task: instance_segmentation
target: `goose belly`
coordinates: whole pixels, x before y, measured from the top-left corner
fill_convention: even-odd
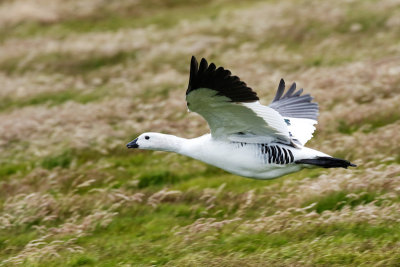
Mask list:
[[[261,144],[228,143],[220,142],[215,142],[211,144],[202,146],[198,159],[204,162],[241,176],[258,179],[273,179],[289,173],[295,172],[301,169],[299,165],[292,163],[289,153],[287,150],[285,155],[281,149],[282,156],[278,158],[278,152],[276,151],[276,157],[271,157],[273,151]]]

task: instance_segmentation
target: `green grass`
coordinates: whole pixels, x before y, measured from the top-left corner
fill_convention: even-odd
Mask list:
[[[180,237],[166,236],[161,233],[168,228],[158,226],[153,229],[151,220],[146,222],[146,228],[137,220],[121,220],[110,225],[107,234],[96,232],[97,236],[107,238],[109,242],[100,244],[98,248],[102,253],[97,250],[90,250],[87,254],[75,258],[72,262],[76,262],[80,259],[90,258],[90,264],[97,266],[112,266],[120,262],[138,265],[164,264],[182,259],[190,251],[194,253],[202,251],[211,257],[226,257],[233,251],[237,252],[230,257],[243,257],[247,254],[248,263],[254,265],[257,261],[255,255],[260,254],[267,255],[263,257],[264,262],[270,263],[276,260],[282,262],[290,263],[292,258],[296,259],[302,249],[304,254],[316,255],[311,261],[315,264],[359,264],[367,260],[376,261],[386,259],[395,264],[399,262],[399,258],[394,255],[389,255],[385,252],[378,254],[371,251],[373,244],[369,241],[371,237],[381,236],[373,242],[385,241],[390,246],[395,244],[399,239],[400,232],[398,228],[371,228],[367,225],[354,227],[350,227],[343,225],[337,225],[323,235],[319,233],[308,235],[301,235],[290,233],[280,235],[276,234],[253,234],[242,236],[235,235],[233,231],[218,234],[215,240],[203,243],[201,248],[198,244],[183,244]],[[179,223],[176,221],[165,220],[162,212],[156,212],[158,223],[163,222],[164,224]],[[84,241],[79,241],[81,245],[96,243],[97,239],[88,238]],[[335,254],[324,255],[324,249],[329,251],[337,249]],[[61,259],[53,259],[51,263],[62,264]],[[171,249],[172,242],[179,250]],[[109,256],[115,254],[119,255],[113,259]],[[335,238],[330,238],[328,234],[334,234]],[[152,244],[150,252],[148,243]],[[130,242],[134,238],[136,242]]]
[[[206,16],[211,18],[216,16],[222,10],[238,8],[245,5],[239,1],[235,0],[231,1],[225,1],[221,3],[215,3],[209,0],[205,1],[192,0],[190,1],[150,1],[148,3],[143,2],[140,6],[135,6],[115,12],[109,12],[106,10],[101,10],[96,14],[91,16],[67,18],[53,23],[23,22],[7,28],[5,27],[0,30],[0,40],[4,40],[11,37],[20,38],[28,38],[41,35],[56,36],[60,38],[64,38],[70,34],[75,33],[81,33],[111,31],[115,31],[121,29],[138,28],[153,25],[164,29],[172,27],[183,20],[195,20],[203,18]],[[260,0],[251,0],[252,4]]]
[[[314,199],[310,201],[306,202],[305,207],[315,202],[315,206],[311,209],[313,209],[319,213],[329,210],[333,211],[335,210],[339,210],[346,206],[354,207],[361,204],[366,204],[371,202],[375,200],[377,196],[377,192],[365,192],[356,198],[348,196],[350,192],[340,191],[336,192],[333,192],[321,198]]]
[[[66,168],[69,167],[72,161],[72,157],[69,151],[55,156],[51,156],[44,158],[41,164],[42,167],[46,169],[52,169],[56,167]]]
[[[397,122],[400,118],[400,114],[399,114],[395,112],[389,112],[391,113],[381,114],[375,114],[373,118],[369,118],[362,120],[359,121],[355,123],[350,123],[343,120],[339,121],[337,130],[342,133],[345,134],[351,134],[361,129],[362,127],[362,132],[367,133],[369,133],[381,127],[383,127],[391,124]]]
[[[31,106],[40,106],[45,105],[50,107],[60,105],[66,102],[70,101],[79,103],[84,104],[100,100],[107,95],[108,88],[96,88],[96,90],[87,92],[71,88],[64,91],[39,93],[30,97],[14,98],[7,97],[0,100],[0,111],[7,111],[20,108]]]
[[[33,71],[37,68],[38,62],[44,66],[44,72],[57,73],[63,73],[69,75],[78,75],[87,74],[103,67],[119,64],[123,64],[125,61],[135,59],[136,55],[136,51],[125,52],[121,51],[110,55],[85,55],[83,58],[81,55],[77,56],[66,53],[55,53],[38,56],[22,66],[19,66],[21,58],[10,58],[0,63],[0,70],[8,74],[23,73],[30,71]]]
[[[7,176],[17,173],[23,170],[26,170],[27,166],[24,164],[18,163],[20,164],[2,164],[0,168],[0,177],[4,177]]]

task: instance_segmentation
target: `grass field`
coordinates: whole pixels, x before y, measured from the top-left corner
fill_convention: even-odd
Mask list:
[[[0,0],[0,266],[344,266],[400,266],[400,2],[395,0],[349,0],[327,1],[308,0],[258,1],[219,0],[215,1],[185,0],[130,0],[112,1],[90,0]],[[264,104],[269,104],[281,77],[288,83],[295,82],[314,96],[320,107],[319,125],[308,146],[357,163],[359,167],[351,169],[310,169],[269,181],[257,181],[236,176],[194,160],[171,153],[127,150],[125,144],[144,131],[156,131],[190,138],[209,132],[206,123],[199,115],[187,113],[185,101],[191,55],[205,58],[229,69],[257,91]]]

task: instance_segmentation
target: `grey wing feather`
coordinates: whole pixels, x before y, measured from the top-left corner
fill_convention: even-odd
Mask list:
[[[296,88],[296,83],[293,83],[292,85],[283,98],[288,98],[292,95]]]
[[[279,101],[279,100],[283,94],[285,89],[285,83],[283,79],[281,79],[281,80],[278,87],[277,92],[273,101],[273,102],[278,101]]]
[[[284,96],[283,94],[285,89],[285,83],[282,78],[278,87],[277,92],[272,102],[269,106],[277,111],[284,117],[301,118],[312,119],[316,121],[319,113],[319,108],[317,103],[311,102],[313,99],[309,94],[301,95],[304,89],[299,89],[296,93],[296,85],[294,82]]]

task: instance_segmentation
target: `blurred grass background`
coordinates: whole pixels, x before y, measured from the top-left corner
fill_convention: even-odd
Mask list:
[[[400,252],[400,2],[396,0],[345,0],[333,1],[299,0],[268,1],[132,0],[111,1],[97,0],[70,1],[52,0],[1,0],[0,6],[0,261],[2,266],[341,266],[400,266]],[[271,100],[280,78],[295,82],[314,96],[321,109],[317,131],[308,146],[354,162],[360,166],[350,170],[305,170],[276,180],[260,181],[241,178],[191,159],[170,153],[126,150],[125,144],[142,132],[155,131],[191,138],[208,132],[207,125],[198,115],[186,112],[185,97],[191,55],[203,57],[229,69],[256,90],[266,105]]]

